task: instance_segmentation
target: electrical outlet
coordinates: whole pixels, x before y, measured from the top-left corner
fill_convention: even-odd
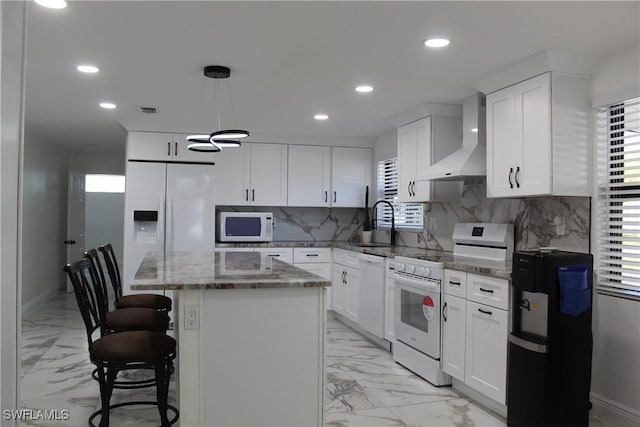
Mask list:
[[[433,232],[433,231],[437,231],[437,218],[435,217],[429,217],[428,220],[428,229]]]
[[[198,305],[190,305],[185,307],[184,316],[184,323],[185,321],[184,328],[186,330],[199,330],[199,324]]]

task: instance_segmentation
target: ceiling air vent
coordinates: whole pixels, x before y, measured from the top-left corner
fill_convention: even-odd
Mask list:
[[[147,115],[153,115],[157,114],[157,109],[154,107],[142,107],[141,105],[140,110],[140,112]]]

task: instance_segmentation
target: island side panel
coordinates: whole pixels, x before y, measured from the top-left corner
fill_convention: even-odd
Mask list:
[[[203,314],[204,290],[180,290],[174,292],[174,329],[176,333],[175,337],[178,343],[178,351],[176,377],[178,384],[178,407],[180,411],[180,425],[186,427],[203,425],[203,416],[201,371],[202,341],[201,328],[185,331],[184,318],[185,307],[198,307],[198,313]]]
[[[324,390],[325,312],[324,287],[307,288],[216,290],[205,291],[201,323],[202,343],[201,377],[203,393],[203,420],[206,425],[240,425],[244,426],[289,425],[322,426],[324,422]]]

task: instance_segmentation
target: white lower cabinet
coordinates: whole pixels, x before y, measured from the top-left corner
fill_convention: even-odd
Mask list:
[[[262,253],[269,257],[271,257],[290,264],[293,264],[293,248],[285,248],[281,247],[277,248],[267,247],[256,247],[254,251]]]
[[[465,382],[465,359],[466,337],[466,310],[467,301],[463,298],[456,297],[451,295],[444,295],[442,331],[443,335],[442,355],[443,359],[443,371],[455,378],[461,381]]]
[[[322,277],[330,281],[332,280],[331,248],[293,248],[293,264],[297,267]],[[325,288],[327,289],[325,301],[325,305],[327,310],[333,309],[333,286]]]
[[[333,283],[333,310],[352,321],[358,323],[359,319],[359,253],[340,249],[334,249]]]
[[[503,405],[506,404],[506,389],[509,287],[509,280],[446,269],[444,277],[443,334],[443,371],[481,393]]]
[[[506,404],[506,380],[508,325],[508,316],[507,311],[469,301],[467,301],[467,314],[465,383],[471,387],[502,404]]]

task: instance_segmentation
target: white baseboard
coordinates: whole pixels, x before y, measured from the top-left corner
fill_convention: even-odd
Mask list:
[[[591,392],[590,399],[593,406],[591,413],[603,426],[620,427],[636,427],[640,425],[640,411],[629,407],[601,396]]]
[[[40,295],[36,298],[30,301],[22,306],[22,315],[24,316],[42,307],[61,290],[56,289],[52,289],[45,292]]]
[[[452,386],[453,390],[466,397],[473,399],[474,403],[478,404],[500,416],[506,421],[507,413],[507,406],[499,403],[470,387],[463,382],[460,381],[455,378],[452,378]]]

